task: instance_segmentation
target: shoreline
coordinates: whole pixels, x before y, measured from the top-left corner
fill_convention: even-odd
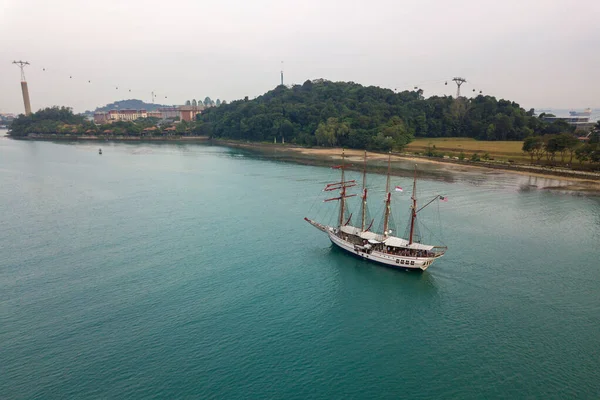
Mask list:
[[[84,135],[67,135],[45,134],[32,134],[32,136],[26,136],[22,137],[6,135],[7,138],[26,141],[68,141],[79,142],[83,141],[98,142],[171,142],[207,142],[211,140],[208,136],[182,136],[160,137],[142,137],[120,136],[106,137],[90,135],[82,136]]]
[[[451,159],[438,159],[406,153],[392,153],[392,161],[404,163],[422,163],[430,167],[427,172],[434,176],[442,177],[449,174],[460,174],[464,175],[476,172],[491,176],[497,173],[503,173],[540,178],[556,181],[556,184],[539,188],[545,190],[555,190],[600,195],[600,173],[588,172],[530,165],[463,161]],[[11,139],[29,141],[40,140],[44,141],[99,142],[117,142],[140,143],[147,142],[162,143],[204,143],[242,149],[261,154],[267,158],[307,165],[324,166],[330,166],[341,158],[341,148],[309,148],[297,146],[290,144],[276,144],[217,139],[211,139],[206,136],[139,137],[127,137],[123,136],[111,137],[38,134],[33,136],[21,137],[4,136]],[[386,173],[387,167],[387,154],[367,151],[369,163],[367,170],[374,173]],[[344,149],[348,161],[354,162],[362,166],[362,161],[364,150]],[[390,172],[394,175],[406,175],[410,171],[405,168],[399,168],[396,164]],[[359,170],[360,168],[351,166],[350,169]],[[561,182],[567,183],[561,186]]]
[[[552,169],[518,164],[514,165],[501,165],[490,163],[475,163],[468,161],[434,159],[427,157],[421,157],[410,154],[392,153],[392,162],[414,163],[421,163],[429,166],[428,171],[434,175],[481,173],[491,176],[495,174],[502,173],[546,179],[566,183],[566,185],[557,185],[545,186],[539,189],[584,193],[600,195],[600,173],[592,173],[559,169]],[[307,148],[290,145],[239,142],[228,140],[218,140],[212,139],[210,143],[234,148],[238,148],[258,153],[269,158],[309,165],[324,166],[330,166],[337,160],[341,159],[341,148]],[[367,151],[367,156],[369,161],[368,172],[385,173],[387,169],[387,154]],[[348,161],[357,163],[358,167],[350,167],[350,169],[361,170],[364,150],[344,149]],[[397,166],[392,168],[391,175],[407,175],[409,171],[405,168],[399,168]]]

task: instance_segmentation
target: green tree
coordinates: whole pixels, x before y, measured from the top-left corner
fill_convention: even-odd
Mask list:
[[[406,127],[403,121],[399,117],[395,116],[389,120],[383,128],[382,131],[383,136],[392,138],[393,142],[393,147],[399,150],[403,148],[412,141],[413,137]]]
[[[532,136],[525,138],[522,148],[523,152],[525,152],[529,154],[531,158],[531,162],[533,163],[533,157],[544,147],[544,143],[541,137],[537,136]]]
[[[571,164],[576,150],[580,144],[579,140],[572,134],[568,133],[564,133],[559,136],[561,143],[561,161],[564,163],[565,154],[569,153],[569,164]]]
[[[548,161],[552,161],[554,164],[555,157],[557,152],[561,151],[562,144],[560,140],[557,135],[553,134],[546,134],[543,138],[546,155]]]
[[[344,123],[339,121],[335,118],[330,118],[324,123],[320,123],[317,128],[315,132],[315,136],[318,144],[322,146],[335,146],[340,141],[342,137],[348,135],[349,130],[348,126]]]
[[[490,123],[487,128],[486,131],[486,139],[489,140],[495,140],[496,138],[496,129],[494,124],[492,123]]]
[[[370,142],[367,147],[368,149],[376,151],[383,151],[387,152],[392,150],[395,144],[393,138],[389,136],[384,136],[384,134],[380,132],[376,136],[371,138]]]
[[[187,121],[183,120],[177,124],[175,128],[175,132],[180,135],[185,135],[187,132],[190,126],[190,125]]]
[[[575,156],[581,165],[584,162],[589,160],[592,151],[592,147],[588,144],[576,148],[575,152]]]

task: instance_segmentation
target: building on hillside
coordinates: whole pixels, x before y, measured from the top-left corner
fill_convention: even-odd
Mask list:
[[[161,118],[163,119],[180,117],[178,108],[176,107],[165,107],[163,108],[159,108],[158,110],[161,114]]]
[[[145,110],[111,110],[107,112],[94,112],[94,123],[99,124],[110,123],[118,121],[133,121],[140,118],[147,118],[149,113]]]
[[[111,121],[133,121],[140,118],[147,118],[147,110],[110,110],[108,113],[108,119]]]
[[[200,114],[204,107],[199,105],[195,106],[188,106],[168,107],[160,108],[156,111],[136,110],[111,110],[107,112],[94,112],[94,122],[97,124],[101,124],[110,123],[118,121],[133,121],[140,118],[145,118],[152,117],[161,119],[178,118],[183,121],[194,121],[197,114]]]
[[[96,124],[104,124],[108,122],[107,112],[95,112],[93,117],[95,125]]]
[[[199,106],[193,106],[189,105],[191,106],[182,106],[178,107],[179,112],[179,116],[182,122],[183,121],[188,121],[188,122],[196,120],[196,116],[201,113],[204,108],[205,107]]]

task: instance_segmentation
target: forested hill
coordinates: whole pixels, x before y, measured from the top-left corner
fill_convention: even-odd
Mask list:
[[[159,108],[166,107],[170,107],[165,105],[151,103],[147,103],[141,100],[135,99],[124,100],[116,101],[105,106],[96,108],[96,112],[115,110],[119,109],[123,110],[126,109],[141,110],[154,111]]]
[[[570,129],[560,124],[551,126],[533,116],[534,110],[526,111],[516,103],[481,95],[472,99],[435,96],[425,99],[420,91],[406,91],[396,94],[392,90],[375,87],[367,87],[351,82],[334,82],[323,80],[315,80],[291,87],[280,86],[252,100],[240,100],[205,111],[200,118],[205,122],[204,130],[215,137],[260,141],[273,141],[276,136],[280,142],[282,136],[286,141],[304,145],[340,146],[381,150],[401,147],[414,137],[469,137],[488,140],[520,140],[533,134],[556,133]]]

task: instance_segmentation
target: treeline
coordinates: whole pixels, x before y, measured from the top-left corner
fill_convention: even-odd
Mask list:
[[[185,103],[186,106],[203,106],[207,108],[210,107],[217,107],[221,105],[222,104],[227,104],[226,101],[222,101],[218,98],[215,102],[209,97],[208,96],[203,100],[205,101],[193,99],[194,100],[187,100]]]
[[[67,107],[56,107],[46,108],[33,113],[27,116],[22,114],[15,118],[10,126],[10,135],[15,136],[25,136],[30,133],[48,134],[57,133],[62,133],[61,130],[64,126],[75,126],[90,127],[94,123],[87,122],[83,116],[73,114],[72,110]]]
[[[247,98],[207,110],[199,117],[206,125],[204,129],[213,137],[239,139],[255,141],[270,141],[283,137],[288,142],[310,146],[338,146],[384,150],[403,147],[414,137],[468,137],[484,140],[521,140],[529,136],[573,131],[570,126],[562,121],[549,124],[534,116],[534,109],[526,111],[516,103],[481,95],[472,99],[435,96],[425,99],[422,91],[406,91],[399,93],[377,87],[367,87],[354,83],[314,80],[290,87],[280,86],[253,100]]]
[[[530,155],[532,162],[540,163],[542,160],[548,163],[555,164],[558,155],[562,164],[568,163],[571,164],[574,157],[580,162],[600,163],[600,122],[598,122],[593,132],[586,139],[586,143],[582,142],[576,137],[570,133],[554,134],[546,134],[542,136],[531,136],[524,139],[522,150]]]
[[[30,134],[90,135],[117,136],[163,136],[176,135],[181,136],[202,135],[202,121],[192,122],[182,121],[176,124],[171,120],[160,120],[156,118],[141,118],[134,121],[119,121],[98,125],[91,121],[86,120],[83,116],[73,114],[72,109],[65,107],[52,107],[37,111],[28,116],[21,114],[11,123],[9,134],[16,137],[26,136]]]
[[[132,121],[118,121],[100,125],[96,125],[92,128],[85,131],[85,134],[100,136],[193,136],[201,135],[200,130],[202,122],[190,122],[183,120],[174,125],[173,121],[165,120],[162,121],[157,118],[150,117],[148,118],[142,118]]]

